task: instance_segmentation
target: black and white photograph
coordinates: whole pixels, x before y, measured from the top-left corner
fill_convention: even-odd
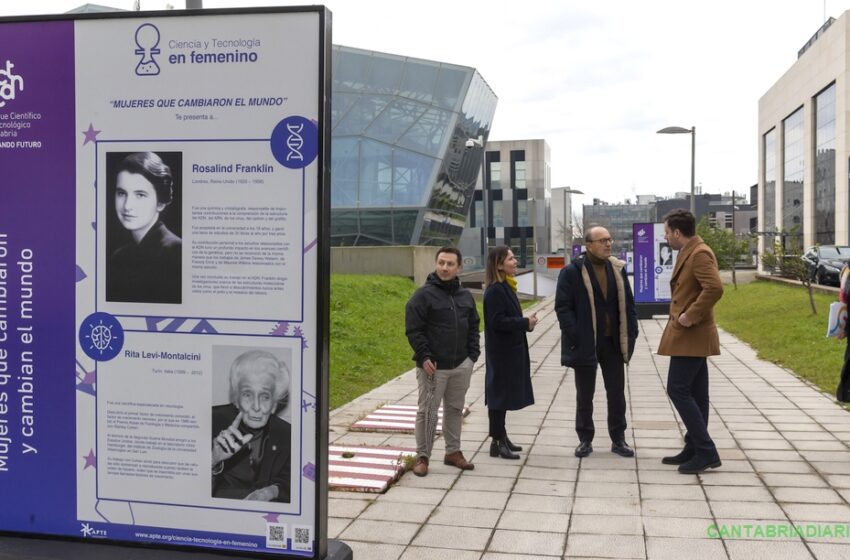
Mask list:
[[[660,266],[672,266],[673,262],[673,251],[668,243],[660,243],[658,247],[659,263]]]
[[[108,152],[106,156],[106,300],[110,302],[126,302],[178,304],[182,302],[182,256],[180,187],[182,160],[182,152]]]
[[[291,424],[289,407],[292,377],[292,358],[290,349],[226,346],[213,346],[212,465],[212,496],[218,498],[289,503],[291,478]]]

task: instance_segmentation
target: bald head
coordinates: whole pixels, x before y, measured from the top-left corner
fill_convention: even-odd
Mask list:
[[[611,256],[613,239],[607,229],[601,226],[597,226],[591,228],[586,234],[585,239],[587,252],[600,259],[606,259]]]

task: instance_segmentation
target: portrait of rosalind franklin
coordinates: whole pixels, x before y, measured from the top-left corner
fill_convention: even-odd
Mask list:
[[[263,350],[250,350],[239,355],[231,365],[229,375],[229,404],[214,406],[212,412],[212,496],[220,498],[282,502],[290,502],[291,441],[290,424],[275,415],[283,406],[289,395],[291,377],[288,365],[270,352]]]
[[[160,216],[172,205],[175,198],[175,179],[172,170],[156,152],[137,152],[126,155],[116,167],[112,203],[119,228],[111,233],[112,238],[125,240],[108,258],[107,262],[106,301],[157,303],[181,303],[182,240],[165,225]],[[121,153],[108,154],[108,158],[112,160]],[[172,211],[179,213],[179,208]],[[106,222],[114,225],[115,221]]]

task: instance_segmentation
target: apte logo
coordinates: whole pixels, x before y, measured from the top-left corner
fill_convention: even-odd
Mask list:
[[[135,33],[135,38],[136,48],[134,53],[141,56],[140,60],[135,69],[136,76],[152,76],[159,75],[161,69],[153,56],[162,53],[158,47],[160,40],[160,33],[157,27],[150,23],[146,23],[139,26]]]
[[[107,537],[107,531],[102,529],[96,529],[92,527],[87,523],[81,523],[81,529],[80,531],[84,537],[89,538]]]
[[[638,232],[638,236],[642,237],[646,235],[646,233],[645,229],[641,228]]]
[[[5,69],[0,68],[0,107],[4,107],[7,101],[15,100],[17,93],[24,90],[24,82],[23,77],[12,72],[15,65],[10,61],[6,60],[5,65]]]

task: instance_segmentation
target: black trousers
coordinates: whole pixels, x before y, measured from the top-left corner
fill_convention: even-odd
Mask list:
[[[597,341],[597,359],[601,368],[607,399],[608,416],[607,421],[609,436],[613,442],[623,440],[627,425],[626,420],[625,377],[623,357],[618,344],[610,337],[602,336]],[[576,431],[580,441],[592,442],[595,432],[593,417],[593,400],[596,384],[597,366],[574,366],[577,397],[576,420]]]
[[[489,429],[489,436],[496,440],[503,440],[506,436],[506,410],[495,410],[488,407]]]
[[[674,406],[686,427],[685,442],[685,449],[693,449],[695,453],[702,456],[713,457],[717,455],[716,447],[707,430],[709,414],[709,381],[706,357],[670,357],[667,385],[667,392]]]

